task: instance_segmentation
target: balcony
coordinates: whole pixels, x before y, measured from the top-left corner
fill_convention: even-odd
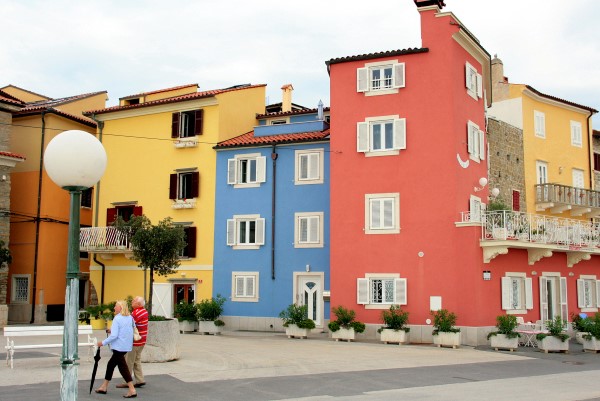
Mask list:
[[[482,228],[482,236],[480,244],[483,249],[484,263],[488,263],[498,255],[507,254],[510,249],[524,249],[528,251],[528,261],[530,266],[543,258],[552,256],[554,252],[565,252],[567,256],[567,265],[571,267],[583,260],[589,260],[592,255],[600,255],[600,224],[579,220],[509,211],[485,211],[478,215],[463,213],[462,217],[463,223],[479,221]]]
[[[567,186],[563,185],[546,183],[547,184],[539,184],[535,185],[536,201],[536,211],[548,211],[554,214],[562,213],[570,210],[571,216],[576,217],[582,216],[586,218],[592,218],[600,215],[600,192],[587,189]]]
[[[112,254],[121,253],[129,255],[132,254],[130,238],[126,230],[118,230],[117,228],[110,226],[112,227],[88,227],[80,229],[80,251],[107,254]]]

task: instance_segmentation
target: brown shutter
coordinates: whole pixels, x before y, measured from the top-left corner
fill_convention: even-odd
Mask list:
[[[132,215],[139,216],[137,217],[142,216],[143,212],[143,210],[142,206],[134,206]]]
[[[187,227],[185,228],[186,236],[186,244],[187,242],[186,248],[187,252],[185,252],[186,256],[187,256],[191,258],[196,256],[196,227]]]
[[[195,120],[194,131],[194,135],[202,135],[203,131],[203,109],[200,109],[195,111]]]
[[[174,173],[176,174],[170,174],[170,178],[169,195],[169,199],[177,199],[177,184],[178,174]]]
[[[513,190],[512,193],[512,207],[513,211],[520,211],[520,192],[516,190]]]
[[[179,127],[180,113],[173,113],[172,116],[172,130],[171,137],[174,138],[178,138],[179,136]]]
[[[106,225],[108,226],[112,224],[116,220],[117,214],[117,209],[115,208],[108,208],[107,211]]]
[[[192,175],[192,181],[191,198],[195,198],[199,197],[199,189],[200,183],[199,172],[193,172]]]

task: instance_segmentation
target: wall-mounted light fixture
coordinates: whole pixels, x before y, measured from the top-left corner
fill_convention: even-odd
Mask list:
[[[477,192],[483,190],[488,183],[488,179],[484,177],[481,177],[479,180],[479,187],[474,187],[474,191]]]
[[[306,272],[310,272],[310,264],[307,264],[306,267]]]

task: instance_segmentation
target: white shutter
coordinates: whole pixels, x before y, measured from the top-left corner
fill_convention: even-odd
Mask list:
[[[501,284],[502,308],[503,310],[507,310],[511,309],[510,295],[511,293],[512,281],[511,277],[502,277],[501,280]]]
[[[369,152],[369,123],[363,122],[359,122],[357,125],[357,152]]]
[[[596,285],[596,307],[600,308],[600,280],[597,280],[595,281]]]
[[[544,321],[548,319],[548,309],[547,288],[546,290],[548,278],[544,277],[540,277],[539,279],[540,287],[540,308],[541,320],[543,320]]]
[[[383,205],[383,224],[381,224],[381,228],[395,228],[394,225],[394,199],[386,199],[382,201]]]
[[[480,74],[476,74],[477,84],[477,95],[480,99],[481,98],[483,94],[483,90],[482,85],[483,85],[482,80],[482,75]]]
[[[394,71],[393,80],[394,78],[393,87],[396,88],[401,88],[405,87],[405,65],[404,63],[394,64]]]
[[[263,218],[258,218],[257,220],[256,218],[255,235],[255,244],[258,245],[264,245],[265,231],[265,219]]]
[[[374,229],[381,228],[382,224],[381,219],[381,214],[380,210],[381,208],[381,200],[377,199],[369,199],[370,207],[370,215],[369,228]]]
[[[320,164],[320,154],[318,153],[313,153],[309,154],[309,165],[308,174],[307,178],[312,179],[320,179],[321,173],[319,168]]]
[[[568,313],[567,296],[567,278],[565,277],[560,277],[560,305],[561,319],[565,321],[568,321],[569,317]]]
[[[247,276],[245,282],[246,282],[245,295],[249,297],[254,297],[256,296],[255,291],[256,286],[255,283],[255,279],[257,279],[253,276]]]
[[[486,150],[484,136],[484,131],[480,130],[478,130],[479,140],[479,157],[481,160],[485,160],[486,154]]]
[[[466,88],[470,90],[471,88],[471,74],[472,66],[467,62],[465,66],[465,84]]]
[[[358,278],[357,281],[357,304],[368,304],[369,302],[369,279],[363,278]]]
[[[478,129],[478,128],[475,124],[470,121],[469,121],[467,126],[468,134],[467,142],[468,148],[468,154],[473,155],[475,151],[474,142],[475,144],[475,133]]]
[[[298,220],[299,231],[298,235],[299,237],[298,242],[302,243],[307,241],[308,239],[308,218],[304,217],[299,217]]]
[[[237,178],[237,163],[236,159],[228,159],[228,166],[227,183],[231,185],[232,185],[236,184]]]
[[[393,145],[393,149],[406,149],[406,119],[404,118],[402,119],[395,119],[393,126],[393,138],[394,142]]]
[[[237,276],[236,279],[236,288],[235,286],[236,297],[240,297],[246,295],[244,294],[245,282],[245,278],[242,276]]]
[[[394,280],[395,290],[394,297],[394,303],[400,305],[407,305],[407,278],[398,278]]]
[[[525,278],[525,293],[526,309],[530,310],[533,309],[533,282],[532,278]]]
[[[228,219],[227,222],[227,245],[230,246],[234,246],[235,244],[235,240],[236,236],[235,232],[236,222],[234,219]]]
[[[265,179],[266,165],[266,158],[265,156],[261,156],[256,158],[256,169],[257,169],[256,173],[257,177],[256,176],[256,181],[260,183],[265,182],[266,178]]]
[[[360,68],[358,69],[357,70],[357,92],[367,92],[369,89],[369,72],[368,68]]]
[[[581,308],[585,307],[585,297],[584,280],[582,279],[577,279],[577,293],[578,307]]]
[[[320,242],[319,234],[320,218],[318,217],[313,217],[308,220],[309,222],[308,226],[309,232],[309,233],[308,237],[311,242]]]

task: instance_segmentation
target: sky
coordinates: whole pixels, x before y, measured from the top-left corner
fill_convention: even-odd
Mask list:
[[[120,97],[154,90],[195,83],[203,90],[223,88],[239,84],[267,84],[267,102],[281,102],[281,86],[290,83],[294,86],[293,102],[308,107],[316,107],[320,99],[329,107],[329,79],[325,62],[334,58],[392,50],[420,47],[420,18],[413,0],[379,0],[373,3],[354,0],[305,0],[298,2],[267,0],[101,0],[0,0],[3,13],[3,37],[0,41],[0,87],[11,84],[54,98],[107,90],[109,98],[107,106],[117,105]],[[444,11],[452,12],[492,56],[497,55],[503,61],[505,74],[510,82],[528,84],[543,93],[600,110],[600,2],[596,0],[446,0]],[[593,120],[595,129],[600,128],[600,117],[597,113]]]

